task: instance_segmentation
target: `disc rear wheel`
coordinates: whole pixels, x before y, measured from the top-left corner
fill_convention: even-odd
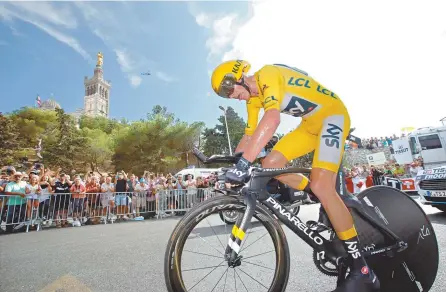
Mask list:
[[[393,232],[403,241],[409,245],[405,250],[396,254],[394,258],[390,258],[377,255],[368,257],[367,260],[381,281],[381,291],[429,291],[435,280],[438,268],[439,256],[437,240],[432,224],[418,203],[404,193],[396,189],[384,186],[376,186],[361,192],[357,197],[362,203],[369,214]],[[395,243],[391,241],[369,223],[360,217],[356,210],[351,210],[359,234],[362,250],[377,250]]]

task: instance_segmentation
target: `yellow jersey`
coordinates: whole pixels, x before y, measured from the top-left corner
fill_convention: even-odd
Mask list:
[[[276,109],[285,114],[291,115],[295,117],[300,117],[305,120],[322,120],[328,115],[337,110],[346,110],[344,104],[334,92],[326,88],[311,77],[305,72],[299,69],[279,64],[265,66],[255,73],[257,84],[259,91],[259,96],[251,97],[246,103],[248,116],[247,125],[244,132],[248,135],[252,135],[257,127],[258,121],[259,111],[263,108],[265,112],[271,109]]]

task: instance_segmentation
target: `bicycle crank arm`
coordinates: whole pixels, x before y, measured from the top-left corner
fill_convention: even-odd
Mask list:
[[[297,202],[292,204],[288,207],[286,208],[289,210],[290,210],[298,206],[300,206],[306,204],[302,202],[304,201],[299,201]]]
[[[385,256],[389,257],[393,257],[395,254],[395,252],[399,253],[407,249],[408,245],[406,242],[401,241],[393,245],[382,248],[375,250],[369,250],[362,253],[366,257],[373,256],[386,253],[385,254]]]
[[[240,252],[241,244],[245,236],[245,234],[248,229],[256,207],[256,199],[252,193],[248,192],[244,192],[244,200],[247,207],[245,212],[242,216],[238,216],[237,220],[233,227],[225,253],[225,257],[228,261],[228,266],[233,267],[240,265],[240,258],[242,258],[238,255]]]

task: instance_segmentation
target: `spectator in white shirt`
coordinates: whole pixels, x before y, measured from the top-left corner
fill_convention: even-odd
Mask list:
[[[146,183],[144,178],[139,179],[139,184],[135,185],[134,199],[132,201],[132,207],[137,210],[136,211],[136,216],[139,217],[140,215],[140,209],[143,204],[145,204],[145,198],[146,198],[149,187]]]
[[[422,170],[424,169],[420,166],[419,165],[417,161],[413,161],[415,162],[411,163],[409,170],[410,174],[412,178],[415,178],[420,170]]]
[[[107,211],[107,207],[110,207],[110,210],[112,210],[114,206],[114,195],[115,187],[113,183],[111,181],[111,177],[107,176],[105,181],[101,186],[101,192],[102,190],[101,199],[101,204],[103,208],[103,213],[104,215]]]

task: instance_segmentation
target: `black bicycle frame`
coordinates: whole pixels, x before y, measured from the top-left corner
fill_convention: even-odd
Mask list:
[[[314,249],[317,253],[321,253],[324,259],[336,264],[339,256],[335,253],[333,244],[322,236],[315,230],[310,229],[300,218],[292,214],[289,210],[276,200],[272,198],[266,188],[268,181],[272,178],[283,174],[292,173],[309,174],[312,169],[300,168],[283,168],[279,169],[262,169],[254,170],[250,180],[246,187],[242,190],[247,208],[243,216],[239,216],[235,225],[231,239],[239,247],[242,240],[233,233],[244,234],[248,229],[256,207],[256,200],[260,201],[264,205],[284,224],[296,234],[300,238]],[[392,248],[396,248],[401,241],[398,236],[386,227],[375,220],[363,209],[359,200],[343,195],[341,197],[349,208],[354,208],[362,218],[366,220],[376,227],[384,232],[397,243],[389,247],[383,248],[383,251]],[[229,261],[234,262],[238,259],[239,248],[234,249],[232,245],[228,245],[226,252],[230,254]],[[378,254],[377,251],[372,254]]]

